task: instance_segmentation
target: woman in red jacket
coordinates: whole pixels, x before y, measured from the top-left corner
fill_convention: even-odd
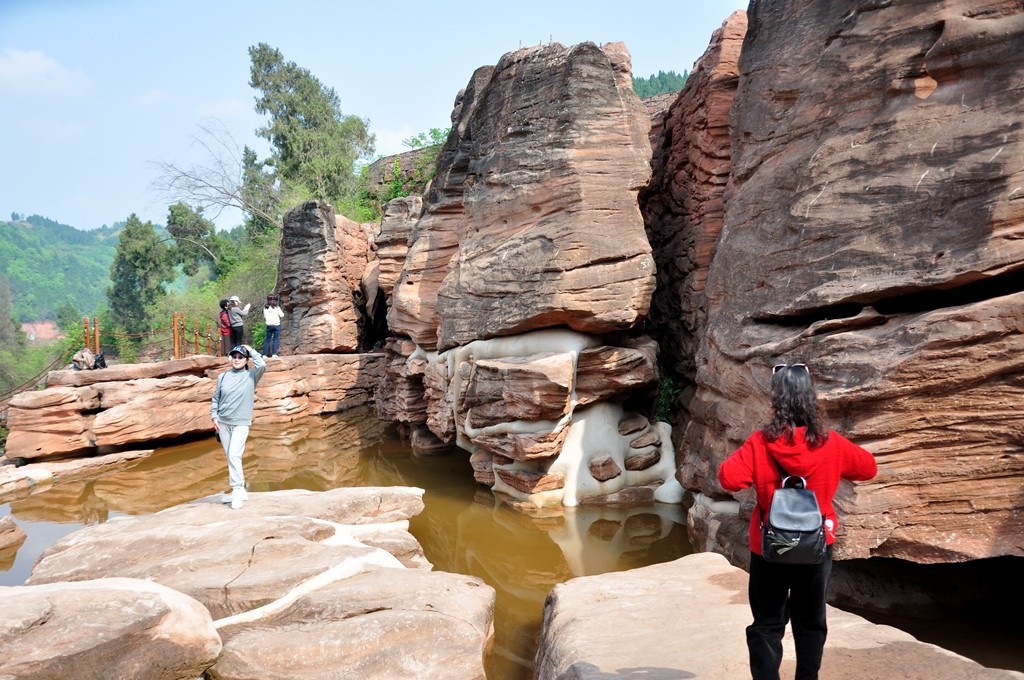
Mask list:
[[[791,620],[797,659],[796,680],[812,680],[818,677],[827,632],[826,617],[826,594],[838,521],[831,502],[841,479],[857,481],[873,478],[878,469],[872,454],[836,432],[823,427],[814,388],[808,368],[805,364],[775,365],[771,384],[772,414],[770,422],[752,435],[720,465],[718,473],[721,486],[730,493],[753,487],[756,493],[757,507],[751,516],[749,535],[751,554],[748,594],[754,622],[746,629],[751,671],[754,680],[778,680],[782,654],[782,640],[787,622]],[[782,482],[777,463],[789,474],[805,478],[808,487],[814,491],[825,518],[827,555],[821,564],[789,564],[769,563],[761,555],[761,517],[767,515],[775,489]]]

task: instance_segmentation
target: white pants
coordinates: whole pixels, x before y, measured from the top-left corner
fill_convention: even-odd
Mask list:
[[[219,433],[221,442],[227,457],[229,476],[229,482],[232,489],[245,489],[244,473],[242,461],[243,453],[250,427],[246,425],[227,425],[221,424]]]

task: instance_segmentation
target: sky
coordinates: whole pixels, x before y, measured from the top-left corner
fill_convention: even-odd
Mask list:
[[[401,141],[432,128],[449,128],[453,100],[477,67],[495,64],[504,53],[540,43],[624,42],[631,53],[634,77],[689,70],[705,50],[715,29],[734,11],[748,7],[745,0],[636,0],[627,3],[602,0],[519,0],[515,3],[455,0],[359,2],[307,0],[298,4],[249,0],[0,0],[0,219],[36,214],[84,230],[125,221],[130,214],[164,225],[170,200],[159,188],[160,162],[194,167],[209,162],[202,128],[213,126],[226,131],[238,148],[248,144],[264,158],[269,147],[254,132],[266,120],[254,112],[255,91],[249,85],[249,47],[264,42],[335,90],[343,114],[368,119],[379,156],[408,150]],[[238,213],[213,216],[219,228],[229,228],[241,222]]]

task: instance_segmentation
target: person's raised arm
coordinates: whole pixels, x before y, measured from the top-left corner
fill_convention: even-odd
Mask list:
[[[243,345],[249,353],[252,364],[251,374],[254,384],[259,382],[266,370],[266,364],[264,356],[248,345]]]
[[[761,435],[755,432],[719,466],[718,473],[719,482],[723,489],[730,492],[740,491],[753,485],[753,462],[757,438]]]

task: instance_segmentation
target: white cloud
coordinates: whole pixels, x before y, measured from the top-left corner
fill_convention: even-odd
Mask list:
[[[197,112],[204,117],[209,117],[226,120],[242,117],[250,113],[252,109],[251,106],[234,97],[227,97],[221,99],[209,102],[204,102],[197,107]]]
[[[89,78],[81,71],[72,71],[40,51],[25,51],[13,48],[6,48],[0,56],[0,89],[23,94],[34,94],[77,95],[87,90],[91,84]]]
[[[139,109],[148,109],[173,99],[170,94],[163,90],[157,89],[151,89],[142,95],[134,100],[134,106]]]

